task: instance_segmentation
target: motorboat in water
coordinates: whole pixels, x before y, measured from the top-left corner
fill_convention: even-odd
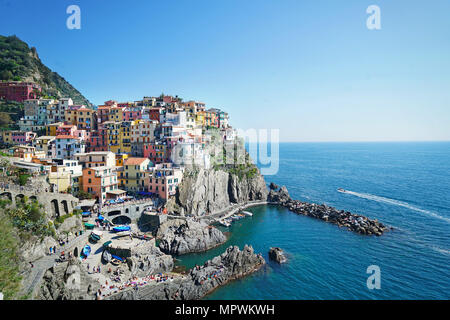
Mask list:
[[[346,190],[342,188],[338,188],[337,191],[343,193],[347,192],[346,191]]]
[[[253,216],[253,213],[246,211],[242,211],[243,214],[247,216]]]
[[[219,220],[219,222],[222,226],[229,227],[232,225],[228,222],[224,220]]]

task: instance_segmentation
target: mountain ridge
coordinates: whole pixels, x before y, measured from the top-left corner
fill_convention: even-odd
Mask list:
[[[72,98],[75,104],[83,104],[90,107],[93,104],[85,97],[63,77],[46,66],[40,59],[35,47],[29,47],[27,43],[23,41],[14,35],[10,36],[6,36],[0,35],[0,80],[9,81],[21,81],[38,83],[42,87],[43,93],[47,96],[55,97],[56,99],[65,97]]]

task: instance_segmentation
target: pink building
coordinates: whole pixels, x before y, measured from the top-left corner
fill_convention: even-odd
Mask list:
[[[131,107],[126,107],[123,111],[123,120],[126,121],[131,121],[139,119],[142,119],[142,109],[139,107],[129,106]]]
[[[26,144],[30,142],[36,137],[36,133],[30,131],[26,132],[18,131],[15,131],[11,132],[11,139],[14,145],[15,144]]]
[[[90,135],[87,144],[87,152],[102,151],[108,151],[108,149],[107,130],[102,127],[98,129],[98,130],[90,132]]]
[[[148,192],[156,194],[162,199],[167,200],[171,196],[175,195],[177,186],[181,182],[183,175],[183,168],[173,167],[172,163],[162,163],[156,165],[150,169],[147,176],[148,182]]]
[[[145,143],[143,147],[143,153],[144,157],[149,158],[152,162],[153,163],[157,163],[155,164],[162,163],[168,161],[168,156],[167,145],[156,142],[152,142],[150,143]]]
[[[20,82],[12,81],[10,82],[0,82],[0,98],[7,99],[5,100],[10,100],[22,102],[29,99],[35,99],[39,97],[41,92],[41,87],[37,84],[30,82]]]

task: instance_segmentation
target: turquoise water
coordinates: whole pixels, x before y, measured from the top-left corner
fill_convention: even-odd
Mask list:
[[[229,239],[225,244],[206,253],[181,256],[181,264],[190,267],[222,253],[227,246],[251,244],[257,252],[261,252],[268,263],[263,269],[248,277],[231,283],[215,291],[204,299],[450,299],[450,143],[302,143],[302,144],[280,144],[280,169],[277,175],[266,177],[266,181],[287,186],[292,197],[301,200],[326,204],[378,219],[396,229],[379,237],[370,237],[358,235],[324,222],[298,215],[274,206],[262,206],[249,209],[254,215],[233,224]],[[369,290],[366,286],[367,277],[366,270],[369,265],[378,265],[381,270],[381,290]],[[272,246],[279,246],[287,252],[289,260],[287,264],[280,266],[268,260],[267,250]],[[345,194],[337,192],[336,188],[343,188],[355,193]]]

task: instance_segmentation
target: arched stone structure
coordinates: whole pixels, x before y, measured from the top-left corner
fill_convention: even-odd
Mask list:
[[[50,201],[52,208],[53,212],[53,216],[57,218],[58,217],[60,216],[59,204],[57,199],[54,199]]]
[[[63,211],[65,214],[69,214],[69,209],[68,205],[67,200],[62,200],[61,203],[63,210]]]
[[[121,215],[117,216],[112,219],[112,223],[115,224],[125,224],[127,225],[131,223],[131,218],[125,215]]]
[[[113,216],[122,215],[122,214],[121,210],[116,210],[108,212],[108,216],[110,217]]]

